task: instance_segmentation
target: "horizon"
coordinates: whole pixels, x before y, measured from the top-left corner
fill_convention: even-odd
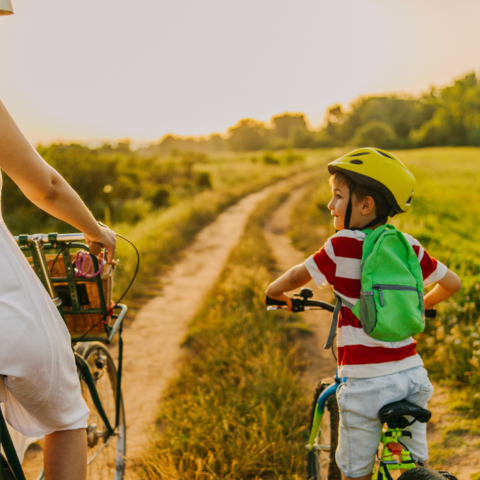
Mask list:
[[[98,144],[128,139],[135,145],[157,142],[167,134],[182,137],[205,137],[215,133],[225,136],[227,129],[243,118],[253,118],[268,124],[272,117],[284,113],[303,113],[314,131],[321,127],[327,107],[340,103],[345,108],[360,96],[380,96],[392,94],[418,96],[434,87],[444,87],[468,73],[477,72],[480,66],[476,52],[480,49],[480,33],[474,24],[480,16],[480,2],[464,0],[461,10],[452,0],[426,0],[420,4],[412,0],[386,4],[380,0],[350,0],[340,5],[308,0],[294,7],[285,0],[258,4],[252,0],[225,5],[221,0],[212,0],[186,6],[183,2],[146,0],[132,12],[119,8],[115,0],[105,0],[100,4],[91,0],[76,4],[67,4],[58,0],[14,0],[15,14],[1,19],[0,44],[0,63],[2,70],[0,97],[33,144],[68,143]]]

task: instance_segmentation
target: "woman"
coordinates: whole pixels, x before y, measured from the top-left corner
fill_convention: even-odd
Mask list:
[[[6,398],[5,409],[7,420],[15,429],[28,436],[45,436],[44,459],[46,480],[82,480],[86,478],[86,428],[88,409],[82,398],[70,342],[70,336],[62,319],[0,217],[0,372],[6,388]],[[60,175],[42,159],[17,126],[4,105],[0,101],[0,168],[15,182],[30,201],[40,208],[84,233],[88,244],[96,241],[106,249],[106,261],[111,264],[115,252],[116,238],[112,231],[99,225],[76,193]]]

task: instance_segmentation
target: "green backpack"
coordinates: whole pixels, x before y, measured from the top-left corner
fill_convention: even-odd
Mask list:
[[[330,331],[324,348],[328,350],[333,344],[340,310],[342,306],[349,308],[359,319],[364,331],[371,337],[382,341],[393,342],[404,340],[411,336],[423,332],[425,325],[423,318],[424,310],[424,287],[422,271],[416,254],[404,235],[394,227],[387,224],[373,230],[367,229],[362,231],[368,236],[364,239],[361,266],[361,287],[360,300],[354,305],[346,301],[334,292],[337,301],[333,315]]]
[[[367,235],[363,245],[361,268],[361,289],[360,300],[354,307],[352,311],[359,319],[365,332],[373,338],[383,341],[395,342],[403,340],[424,330],[424,288],[422,271],[416,254],[404,235],[394,227],[390,225],[384,225],[373,230],[363,230]]]

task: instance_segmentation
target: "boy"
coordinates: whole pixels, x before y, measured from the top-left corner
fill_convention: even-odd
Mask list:
[[[352,152],[328,164],[333,197],[328,206],[334,219],[334,225],[337,231],[320,250],[306,260],[304,264],[295,266],[270,285],[265,292],[268,297],[285,301],[291,310],[291,300],[286,293],[304,285],[313,279],[318,286],[331,285],[338,296],[354,305],[360,297],[361,283],[360,267],[363,242],[366,236],[361,230],[367,228],[374,229],[387,222],[388,217],[409,210],[414,193],[415,178],[394,155],[378,149],[364,148]],[[345,479],[353,478],[370,480],[376,451],[380,439],[382,426],[378,418],[378,412],[385,404],[405,399],[425,408],[433,390],[422,361],[415,349],[416,343],[411,337],[399,342],[385,342],[373,339],[364,332],[359,321],[349,308],[342,306],[337,324],[338,376],[348,378],[337,392],[340,415],[340,430],[336,461]],[[405,236],[419,258],[425,286],[438,283],[425,297],[425,308],[429,309],[459,290],[461,283],[457,275],[428,254],[412,236]],[[403,439],[417,462],[425,463],[428,457],[426,437],[426,425],[417,422],[410,427],[414,439]]]

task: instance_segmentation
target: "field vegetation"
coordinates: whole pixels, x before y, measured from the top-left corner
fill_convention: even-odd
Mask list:
[[[220,278],[203,307],[192,323],[185,344],[188,354],[179,372],[177,380],[170,385],[158,417],[158,435],[144,459],[143,479],[176,478],[203,480],[210,479],[257,479],[261,478],[292,479],[303,478],[305,430],[308,421],[309,403],[302,392],[296,378],[302,363],[295,344],[295,316],[266,311],[263,302],[263,291],[274,275],[275,263],[261,229],[263,223],[277,204],[287,196],[286,192],[276,194],[267,199],[252,216],[238,245],[233,251]]]

